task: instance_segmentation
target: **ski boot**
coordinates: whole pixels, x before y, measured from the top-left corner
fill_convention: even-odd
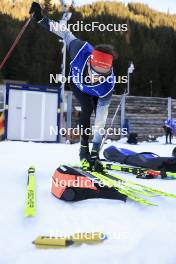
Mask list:
[[[91,170],[90,161],[90,157],[89,148],[88,144],[81,144],[80,150],[79,154],[82,167],[83,170]]]
[[[101,144],[93,143],[92,152],[91,150],[90,159],[90,163],[92,170],[103,173],[105,173],[105,169],[102,162],[101,161],[99,157],[100,145]]]

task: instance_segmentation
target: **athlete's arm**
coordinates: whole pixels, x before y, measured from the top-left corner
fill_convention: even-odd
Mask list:
[[[72,60],[80,49],[85,43],[86,42],[79,39],[67,28],[62,20],[58,22],[50,19],[48,17],[44,17],[43,19],[38,22],[41,25],[46,29],[51,32],[55,34],[59,37],[63,39],[65,42],[70,55],[71,59]]]
[[[39,3],[35,2],[33,2],[30,8],[29,13],[29,14],[33,15],[33,18],[46,29],[51,32],[62,38],[65,42],[68,50],[70,54],[71,59],[73,59],[85,42],[80,40],[71,32],[69,30],[66,26],[64,20],[59,21],[59,22],[52,20],[47,17],[44,17],[42,13],[42,9]]]
[[[55,34],[61,38],[66,42],[67,47],[69,47],[70,43],[75,39],[76,39],[76,36],[73,35],[71,31],[70,32],[66,26],[65,21],[62,21],[62,20],[58,22],[48,18],[49,17],[45,17],[37,23],[39,23],[41,25],[49,31]]]

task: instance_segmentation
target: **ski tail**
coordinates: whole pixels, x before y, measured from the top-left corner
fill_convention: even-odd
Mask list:
[[[26,195],[25,208],[24,212],[26,217],[35,216],[36,214],[36,198],[35,181],[35,167],[31,166],[28,170],[28,180],[26,190]]]

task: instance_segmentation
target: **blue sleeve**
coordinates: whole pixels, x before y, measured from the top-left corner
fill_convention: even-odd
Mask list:
[[[75,39],[71,41],[69,46],[68,49],[68,50],[71,60],[73,60],[76,55],[81,48],[85,43],[85,41],[83,41],[77,38],[78,39]]]

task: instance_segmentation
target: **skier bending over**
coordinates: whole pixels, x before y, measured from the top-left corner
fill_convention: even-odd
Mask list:
[[[41,7],[37,2],[33,2],[29,12],[34,17],[37,22],[51,32],[62,38],[65,42],[71,59],[69,76],[71,81],[71,89],[81,105],[81,111],[79,124],[82,129],[80,151],[79,153],[81,162],[84,167],[101,167],[101,163],[99,160],[99,153],[102,137],[100,130],[105,127],[109,107],[114,86],[113,60],[117,58],[117,55],[114,51],[112,45],[101,44],[94,47],[90,44],[75,37],[67,28],[63,30],[62,20],[58,22],[52,20],[47,17],[42,15],[42,11]],[[90,118],[93,111],[96,113],[94,134],[92,142],[94,143],[90,154],[89,150],[89,136],[87,132],[90,131]],[[84,76],[88,76],[85,81]],[[100,80],[103,76],[103,82]]]

